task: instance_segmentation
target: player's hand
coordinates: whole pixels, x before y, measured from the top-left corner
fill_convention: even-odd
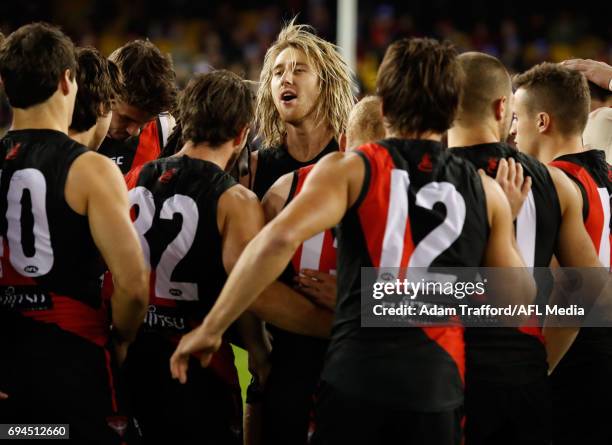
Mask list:
[[[336,276],[315,270],[309,269],[302,269],[299,275],[294,278],[299,287],[299,291],[311,299],[315,303],[333,311],[336,305],[336,293],[337,285]]]
[[[184,384],[187,380],[187,372],[189,359],[190,355],[196,353],[201,354],[200,358],[200,362],[203,367],[208,366],[214,353],[221,347],[222,339],[220,335],[213,335],[207,332],[204,323],[199,327],[182,337],[177,347],[170,360],[170,367],[173,378],[177,379]]]
[[[586,77],[590,81],[607,90],[610,88],[610,83],[612,79],[612,66],[602,62],[589,59],[572,59],[561,62],[564,67],[582,72]]]
[[[5,392],[0,391],[0,400],[5,400],[9,398],[8,394],[4,393]]]
[[[509,160],[501,159],[499,163],[497,173],[495,178],[503,190],[511,206],[512,215],[515,220],[531,188],[532,182],[531,177],[525,177],[521,164],[510,158]],[[485,173],[483,171],[481,175]]]

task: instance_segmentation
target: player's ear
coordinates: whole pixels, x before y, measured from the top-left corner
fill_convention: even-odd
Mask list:
[[[63,73],[59,83],[59,88],[63,95],[68,95],[72,88],[77,88],[74,75],[70,69],[66,69]]]
[[[249,126],[245,126],[234,139],[234,146],[238,146],[242,149],[245,145],[248,139],[249,131],[250,133],[250,128]]]
[[[508,101],[506,97],[507,96],[503,96],[494,101],[494,111],[495,119],[498,121],[502,121],[506,115],[506,110],[509,105]]]
[[[543,133],[550,129],[551,121],[550,115],[548,113],[544,112],[540,112],[537,116],[537,125],[538,131],[539,133]]]

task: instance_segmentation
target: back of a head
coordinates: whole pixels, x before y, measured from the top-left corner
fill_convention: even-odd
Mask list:
[[[457,52],[450,43],[440,43],[433,39],[425,38],[400,39],[389,46],[379,69],[377,79],[377,93],[382,100],[384,117],[393,131],[418,136],[427,132],[442,133],[452,125],[458,107],[464,79],[462,71],[457,60]]]
[[[113,52],[109,58],[119,68],[123,82],[118,99],[125,103],[153,116],[165,111],[170,111],[174,108],[177,94],[176,85],[176,78],[170,58],[164,55],[154,44],[147,40],[134,40]]]
[[[266,52],[260,78],[260,87],[257,94],[257,124],[264,146],[275,146],[280,144],[285,134],[285,126],[274,103],[271,90],[274,64],[277,57],[284,49],[291,47],[303,51],[319,77],[319,85],[320,93],[315,112],[319,120],[332,128],[337,138],[344,131],[349,112],[354,104],[354,86],[350,69],[335,45],[323,39],[316,35],[313,28],[307,25],[296,25],[294,19],[282,29],[273,45]]]
[[[77,48],[77,61],[78,65],[77,78],[78,90],[70,129],[80,133],[88,130],[95,125],[98,118],[107,114],[111,108],[111,102],[120,86],[120,82],[118,70],[114,63],[105,58],[94,48]]]
[[[182,136],[184,141],[191,141],[195,144],[205,142],[212,147],[220,145],[238,136],[243,128],[251,124],[254,116],[254,102],[252,92],[247,82],[232,72],[224,70],[218,70],[207,74],[201,74],[192,78],[180,96],[178,110],[178,117],[182,126]]]
[[[456,119],[460,123],[466,125],[472,125],[480,123],[484,120],[494,116],[493,103],[504,96],[509,101],[512,95],[512,84],[510,76],[503,64],[495,57],[479,52],[467,52],[458,56],[458,61],[465,75],[465,80],[462,97]]]
[[[553,119],[557,130],[564,136],[581,135],[584,129],[588,118],[590,106],[590,95],[587,81],[582,73],[566,68],[561,65],[545,62],[535,66],[514,78],[514,83],[517,90],[521,88],[526,91],[528,100],[526,104],[532,115],[542,112],[549,114]]]
[[[380,98],[376,96],[366,96],[356,104],[349,115],[346,132],[347,138],[347,147],[355,147],[385,138],[385,132]]]
[[[57,28],[45,23],[33,23],[21,27],[7,37],[0,48],[0,73],[6,94],[12,107],[25,109],[44,102],[50,98],[57,90],[59,82],[66,70],[70,70],[71,80],[76,72],[75,48],[71,40]]]

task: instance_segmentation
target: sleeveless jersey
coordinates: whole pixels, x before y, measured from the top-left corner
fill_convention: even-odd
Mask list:
[[[2,237],[0,248],[2,269],[0,275],[0,310],[14,310],[37,320],[56,324],[61,328],[81,336],[99,345],[106,344],[110,322],[101,298],[101,276],[105,268],[91,235],[87,217],[77,214],[67,204],[64,192],[67,175],[73,161],[89,150],[60,132],[51,130],[21,130],[9,132],[0,142],[2,165],[0,184],[0,233]]]
[[[612,220],[611,212],[612,202],[612,167],[606,161],[605,152],[598,150],[591,150],[562,156],[554,160],[551,165],[561,169],[577,184],[581,192],[583,200],[583,211],[585,227],[595,247],[601,263],[605,267],[610,268],[611,264]],[[604,357],[608,363],[612,354],[612,330],[608,328],[587,328],[583,327],[572,345],[555,370],[553,376],[557,377],[569,373],[576,373],[578,378],[584,378],[585,367],[593,366],[597,358]],[[577,369],[578,364],[583,366]]]
[[[327,154],[338,150],[338,144],[333,138],[324,149],[316,156],[312,160],[305,162],[298,161],[291,156],[285,146],[273,148],[265,148],[258,150],[257,168],[253,185],[253,190],[261,200],[265,194],[278,178],[286,174],[306,166],[314,164]]]
[[[112,159],[119,167],[124,175],[134,168],[142,165],[159,157],[167,141],[171,128],[170,118],[168,114],[160,114],[153,120],[144,125],[141,132],[138,136],[130,137],[121,141],[106,137],[100,147],[98,152]]]
[[[227,278],[222,259],[222,239],[217,222],[217,212],[218,202],[222,194],[237,183],[218,166],[210,162],[183,156],[160,159],[147,163],[140,170],[134,186],[129,192],[130,204],[135,215],[134,225],[139,235],[145,256],[151,267],[150,292],[150,303],[143,327],[144,332],[163,336],[176,344],[181,336],[198,325],[214,304]],[[231,348],[225,340],[213,359],[210,367],[230,384],[238,382]]]
[[[364,184],[358,200],[347,212],[338,228],[338,299],[331,341],[322,378],[340,390],[387,406],[424,412],[451,410],[461,405],[463,401],[464,355],[463,329],[459,327],[393,328],[361,328],[361,267],[479,267],[482,261],[489,232],[484,191],[480,179],[472,166],[444,150],[440,142],[388,139],[365,145],[355,150],[363,159],[366,169]]]
[[[518,247],[527,267],[549,267],[557,241],[557,236],[561,223],[561,213],[559,201],[554,183],[544,164],[504,143],[489,143],[452,149],[453,154],[468,160],[477,168],[481,168],[491,177],[495,177],[499,160],[503,158],[513,158],[522,165],[525,175],[532,177],[532,188],[517,217],[515,225]],[[537,327],[515,328],[476,328],[466,330],[468,366],[470,378],[489,381],[520,384],[530,382],[546,375],[547,369],[546,353],[541,329]],[[547,274],[538,271],[536,278],[538,286],[537,304],[545,302],[550,294],[552,283]]]
[[[322,362],[329,342],[325,340],[296,334],[280,329],[272,325],[267,326],[273,336],[272,362],[284,361],[291,362],[306,372],[310,371],[317,374],[317,379],[320,374]],[[299,271],[304,268],[312,269],[331,274],[336,274],[336,257],[335,236],[331,229],[316,235],[299,246],[287,268],[280,279],[291,287],[295,284],[292,279],[298,275]],[[291,188],[285,206],[300,192],[307,177],[315,165],[311,165],[294,171]],[[304,360],[310,364],[303,364]]]

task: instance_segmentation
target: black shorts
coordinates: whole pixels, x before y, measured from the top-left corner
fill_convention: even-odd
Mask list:
[[[462,437],[461,423],[463,414],[462,407],[447,411],[430,413],[390,408],[380,404],[362,400],[346,394],[322,381],[317,400],[316,415],[316,427],[312,440],[312,445],[339,445],[343,444],[360,445],[459,445]]]
[[[169,360],[176,347],[161,335],[151,333],[141,334],[130,347],[126,361],[122,370],[122,377],[129,399],[129,403],[142,433],[143,443],[186,444],[196,443],[238,445],[242,445],[242,404],[239,386],[234,387],[230,385],[208,368],[202,368],[198,360],[192,359],[189,364],[187,383],[183,385],[170,374]]]
[[[20,315],[4,313],[0,318],[0,354],[2,361],[0,368],[0,390],[9,394],[9,399],[0,402],[0,418],[3,423],[54,423],[69,424],[70,436],[74,443],[103,444],[120,444],[130,430],[130,421],[118,405],[114,387],[112,356],[108,350],[74,334],[64,331],[55,325],[31,320]]]
[[[307,443],[310,423],[314,410],[314,399],[318,386],[323,365],[325,353],[328,345],[326,341],[294,335],[290,336],[285,333],[283,340],[292,342],[286,343],[272,352],[271,363],[271,371],[265,386],[263,396],[263,444],[268,445],[303,445]]]
[[[465,445],[549,445],[551,441],[551,408],[550,387],[548,378],[544,376],[536,381],[528,384],[518,385],[504,385],[500,383],[491,383],[467,380],[465,394]]]

